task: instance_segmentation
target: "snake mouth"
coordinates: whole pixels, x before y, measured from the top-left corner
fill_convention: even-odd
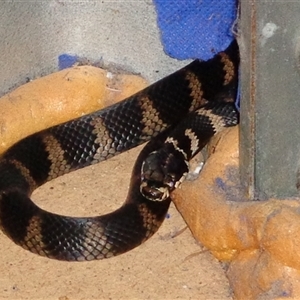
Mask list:
[[[158,183],[156,183],[156,186],[152,183],[144,181],[140,184],[140,191],[143,196],[147,199],[151,201],[155,201],[160,202],[168,199],[170,195],[170,186],[162,185],[164,186],[157,186]]]

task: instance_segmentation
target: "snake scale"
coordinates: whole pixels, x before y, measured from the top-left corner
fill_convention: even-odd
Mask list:
[[[183,180],[188,170],[188,160],[204,147],[212,136],[224,128],[238,124],[238,115],[234,103],[237,91],[239,57],[237,44],[234,40],[227,49],[207,61],[196,60],[185,67],[151,85],[145,89],[119,103],[85,116],[31,135],[18,142],[6,151],[0,158],[0,228],[15,243],[34,253],[58,260],[81,261],[108,258],[125,252],[141,244],[155,233],[165,218],[171,200],[170,194]],[[139,155],[133,168],[129,191],[125,203],[117,210],[106,215],[83,218],[62,216],[43,210],[33,203],[30,196],[34,189],[59,176],[86,166],[100,162],[147,141],[149,141]]]

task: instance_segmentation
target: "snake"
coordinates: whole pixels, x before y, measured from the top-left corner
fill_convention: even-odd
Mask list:
[[[236,126],[239,122],[239,115],[234,103],[237,96],[239,59],[238,43],[234,40],[225,50],[215,54],[211,59],[204,61],[196,59],[181,69],[163,78],[135,94],[118,103],[84,116],[35,133],[20,140],[2,154],[0,158],[0,230],[16,244],[33,253],[53,259],[69,261],[87,261],[108,258],[124,253],[138,246],[150,238],[159,228],[166,217],[172,196],[172,192],[183,182],[189,170],[189,162],[209,141],[213,136],[227,127]],[[32,192],[41,185],[62,175],[103,161],[146,142],[147,143],[138,156],[132,171],[128,193],[123,205],[115,211],[101,216],[85,217],[64,216],[41,209],[30,198]]]

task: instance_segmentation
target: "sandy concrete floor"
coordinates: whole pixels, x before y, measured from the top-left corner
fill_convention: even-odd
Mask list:
[[[194,239],[188,229],[179,234],[181,230],[185,228],[185,224],[173,205],[169,212],[169,217],[155,236],[138,248],[126,254],[107,260],[82,263],[74,263],[62,262],[46,259],[30,253],[15,245],[4,235],[0,234],[2,257],[0,264],[0,299],[51,299],[60,300],[95,299],[222,299],[232,299],[229,286],[224,271],[218,261],[207,252],[203,252],[201,246]],[[98,215],[112,210],[118,207],[122,202],[128,186],[130,174],[133,163],[140,148],[136,148],[104,163],[84,169],[60,178],[45,185],[35,192],[33,198],[41,207],[57,213],[78,216]]]

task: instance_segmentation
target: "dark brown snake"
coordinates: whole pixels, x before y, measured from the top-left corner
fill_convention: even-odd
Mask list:
[[[34,253],[59,260],[80,261],[108,258],[125,252],[141,244],[155,233],[165,218],[170,202],[170,192],[180,184],[188,170],[188,160],[204,147],[212,136],[223,128],[238,124],[238,114],[234,106],[237,90],[237,77],[239,61],[238,47],[235,40],[225,51],[217,54],[211,60],[205,61],[196,60],[184,68],[166,77],[134,95],[117,104],[88,115],[34,134],[18,142],[4,153],[0,160],[0,229],[17,244]],[[117,211],[102,216],[83,218],[76,218],[57,215],[41,209],[31,201],[30,196],[33,190],[46,182],[69,172],[100,162],[149,140],[139,156],[133,169],[129,192],[125,203]]]

